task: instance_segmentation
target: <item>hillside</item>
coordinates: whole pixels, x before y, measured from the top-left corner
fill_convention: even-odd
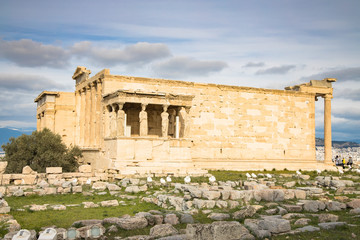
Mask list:
[[[332,141],[332,146],[336,148],[340,148],[355,147],[360,147],[360,144],[355,142],[343,141]],[[321,138],[316,138],[316,146],[324,146],[324,140]]]
[[[0,152],[2,151],[1,147],[2,145],[7,143],[11,137],[17,137],[23,134],[31,134],[32,131],[36,129],[31,128],[27,129],[20,129],[8,128],[4,127],[6,128],[0,128]]]

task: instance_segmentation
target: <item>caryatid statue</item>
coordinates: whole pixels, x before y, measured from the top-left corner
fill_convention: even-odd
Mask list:
[[[122,102],[118,103],[117,103],[119,110],[118,108],[117,117],[117,136],[124,136],[125,134],[125,113],[123,109],[124,103],[120,103]]]
[[[145,112],[147,104],[141,104],[142,109],[139,114],[139,118],[140,126],[139,135],[142,136],[147,136],[148,134],[148,118],[146,110]]]
[[[169,122],[169,113],[167,112],[168,106],[169,105],[163,105],[163,112],[161,113],[162,125],[162,137],[166,137],[168,136]]]

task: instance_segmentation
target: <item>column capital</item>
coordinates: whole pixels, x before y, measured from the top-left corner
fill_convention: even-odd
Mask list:
[[[148,104],[146,103],[141,103],[142,112],[143,111],[145,111]]]
[[[94,81],[89,84],[91,88],[95,87],[97,85],[96,81]]]
[[[168,110],[169,104],[164,104],[165,105],[162,105],[164,113],[165,112]]]
[[[322,97],[326,100],[331,100],[333,97],[333,95],[331,94],[326,94]]]

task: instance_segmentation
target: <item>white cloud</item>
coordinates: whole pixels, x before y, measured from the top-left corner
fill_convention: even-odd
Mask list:
[[[294,65],[283,65],[281,66],[273,67],[257,71],[256,73],[257,75],[274,74],[285,74],[289,72],[291,70],[296,68],[296,66]]]
[[[165,44],[157,43],[153,43],[141,42],[131,45],[126,46],[122,49],[116,48],[105,48],[98,46],[95,47],[91,42],[86,41],[77,43],[71,48],[71,52],[75,55],[80,58],[86,58],[97,65],[102,64],[100,65],[112,66],[122,64],[128,65],[139,64],[147,64],[155,60],[170,56],[171,54],[170,50]]]
[[[24,39],[12,41],[7,41],[0,39],[0,58],[8,60],[15,63],[20,66],[31,67],[35,67],[44,66],[56,68],[63,68],[69,64],[69,55],[67,51],[60,47],[51,45],[45,45],[39,42],[36,42],[30,39]]]
[[[265,63],[263,62],[248,62],[247,64],[242,67],[246,68],[259,67],[261,67],[265,66]]]
[[[333,78],[338,78],[336,79],[340,82],[347,81],[360,81],[360,67],[350,67],[346,68],[341,68],[333,70],[330,70],[322,72],[305,77],[301,78],[304,79],[314,79]]]
[[[64,86],[60,84],[43,76],[17,73],[15,74],[4,73],[0,75],[0,89],[7,89],[12,91],[15,90],[21,90],[30,91],[37,90],[35,91],[52,90],[60,89]]]
[[[206,61],[198,60],[188,57],[174,57],[166,61],[154,64],[153,68],[156,74],[161,77],[170,78],[185,78],[189,76],[205,76],[211,73],[220,71],[228,66],[226,62],[220,61]]]

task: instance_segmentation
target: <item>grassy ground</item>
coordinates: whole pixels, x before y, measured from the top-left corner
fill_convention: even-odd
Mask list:
[[[140,202],[139,199],[129,200],[118,198],[109,194],[104,195],[84,196],[81,194],[67,194],[65,195],[54,195],[38,196],[34,195],[26,197],[10,197],[5,198],[12,210],[10,213],[18,222],[22,227],[22,228],[39,230],[42,227],[55,225],[58,227],[66,228],[70,227],[73,222],[78,220],[93,219],[103,219],[109,217],[119,217],[125,214],[133,215],[142,211],[148,211],[153,209],[158,210],[162,209],[156,205],[150,203]],[[121,200],[127,204],[126,206],[110,207],[102,207],[85,209],[81,206],[67,207],[67,209],[63,211],[58,211],[50,210],[34,212],[29,210],[21,211],[16,211],[16,209],[23,208],[23,206],[33,204],[49,204],[53,205],[58,204],[79,204],[85,201],[91,201],[96,203],[102,201],[114,199]]]
[[[58,227],[67,228],[71,226],[73,222],[80,220],[91,219],[103,219],[109,217],[119,217],[125,214],[133,215],[139,212],[153,210],[163,210],[157,205],[140,201],[142,196],[148,196],[144,192],[136,194],[126,194],[137,196],[135,200],[129,200],[110,195],[111,194],[86,196],[82,194],[50,195],[41,196],[33,195],[25,197],[6,197],[5,199],[12,209],[10,213],[19,223],[22,228],[39,230],[43,227],[55,225]],[[351,234],[354,233],[360,240],[360,227],[346,226],[335,230],[310,233],[305,233],[294,235],[276,236],[271,239],[353,239]],[[126,202],[126,206],[93,208],[85,209],[81,206],[67,207],[66,211],[57,211],[51,210],[35,212],[25,208],[25,211],[17,211],[17,209],[24,209],[24,206],[34,204],[48,204],[53,205],[60,204],[64,205],[75,204],[81,204],[82,202],[89,201],[96,203],[107,200],[112,200],[115,199]],[[210,174],[215,176],[218,181],[233,181],[246,180],[246,171],[209,171]],[[263,173],[276,174],[277,185],[281,185],[282,182],[293,181],[298,181],[298,178],[288,177],[279,177],[279,174],[295,174],[295,171],[289,171],[285,169],[281,171],[268,170],[264,171],[249,171],[256,174]],[[124,237],[134,235],[148,235],[150,227],[132,231],[121,230],[117,233],[109,235],[111,237],[115,235]],[[344,211],[332,213],[339,216],[339,221],[344,221],[350,224],[360,225],[360,218],[355,218]],[[200,213],[193,216],[195,221],[199,223],[209,223],[212,221],[206,217],[207,215]],[[157,186],[153,186],[148,189],[151,193],[163,189],[166,193],[174,187]],[[208,182],[208,177],[192,177],[192,182]],[[310,176],[312,181],[318,174],[314,171],[302,171],[302,173]],[[215,208],[213,212],[227,212],[231,213],[239,209],[227,210]],[[345,173],[341,179],[350,179],[356,182],[360,182],[360,179],[352,179],[347,177],[353,173]],[[324,172],[320,175],[324,176],[328,175],[339,176],[337,172]],[[312,219],[311,225],[317,226],[317,219],[308,215],[307,217]],[[177,178],[173,177],[171,181],[182,183],[184,182],[183,178]],[[183,224],[180,224],[175,227],[179,229],[187,227]],[[256,215],[264,213],[266,207]],[[0,225],[0,236],[4,234]],[[330,194],[334,194],[335,190],[330,190]],[[297,227],[292,223],[292,230]],[[348,196],[353,198],[357,196],[355,195]],[[126,192],[122,189],[121,194]],[[295,202],[289,200],[293,205]],[[259,204],[263,205],[266,203],[262,202]],[[329,212],[319,212],[323,214]]]

